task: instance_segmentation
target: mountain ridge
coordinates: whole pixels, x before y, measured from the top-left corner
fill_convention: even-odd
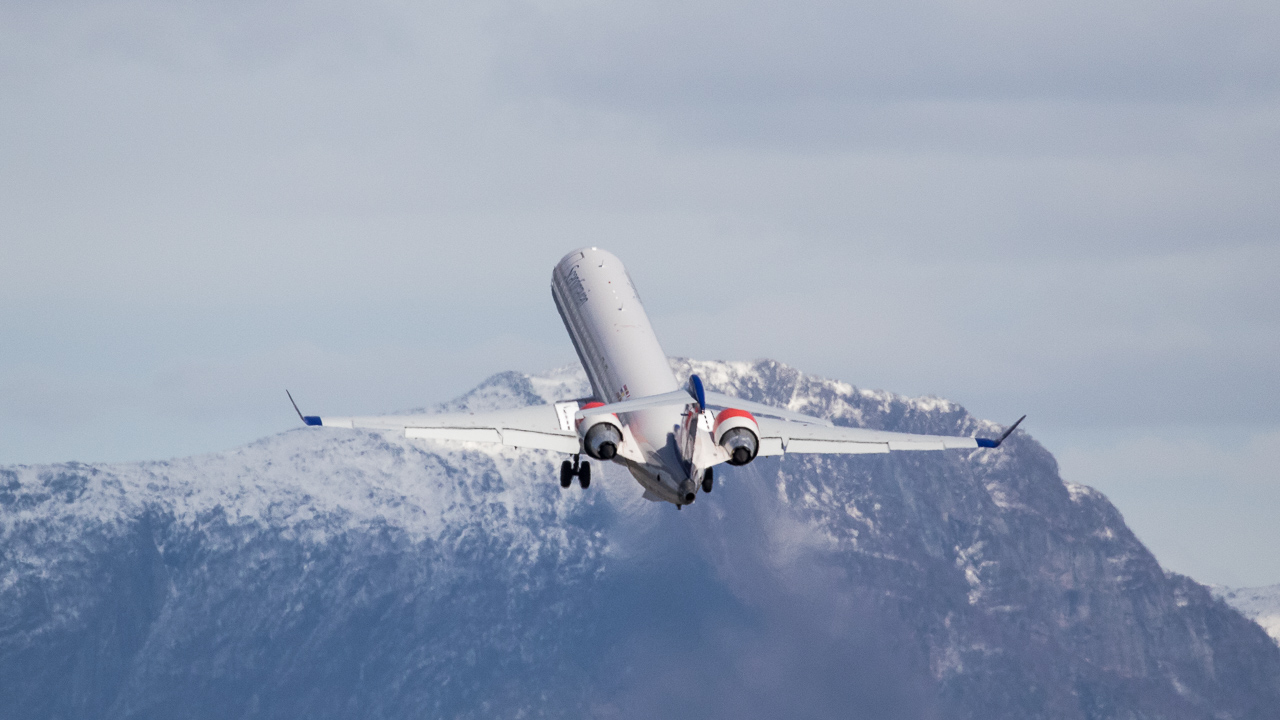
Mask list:
[[[559,489],[552,453],[407,440],[376,432],[298,428],[231,451],[162,462],[0,468],[0,666],[9,706],[28,709],[22,717],[314,717],[649,716],[819,717],[1274,718],[1280,703],[1280,651],[1265,633],[1192,580],[1163,570],[1100,492],[1060,480],[1052,455],[1021,431],[997,451],[897,453],[886,456],[789,456],[719,473],[716,491],[681,512],[645,501],[625,471],[610,467],[589,491]],[[811,376],[776,362],[729,363],[674,359],[678,376],[697,372],[712,389],[860,426],[937,434],[987,434],[999,428],[944,399],[904,397]],[[571,366],[536,375],[498,374],[440,409],[477,411],[588,395],[582,371]]]
[[[1216,585],[1208,586],[1215,597],[1221,599],[1260,626],[1280,645],[1280,584],[1248,588],[1234,588]]]

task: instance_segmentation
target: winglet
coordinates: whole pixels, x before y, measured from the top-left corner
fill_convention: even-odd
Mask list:
[[[999,438],[994,440],[985,438],[975,438],[979,448],[998,448],[1004,440],[1008,438],[1011,434],[1020,424],[1025,419],[1026,415],[1023,415],[1002,434]]]
[[[319,416],[303,416],[296,403],[287,389],[286,388],[286,393],[290,400],[290,401],[298,415],[305,425],[312,426],[322,426],[322,421]]]

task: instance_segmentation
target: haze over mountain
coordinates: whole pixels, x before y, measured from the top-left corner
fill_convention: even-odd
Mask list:
[[[19,718],[685,717],[1052,718],[1275,718],[1280,707],[1280,648],[1259,628],[1193,580],[1164,571],[1100,492],[1060,480],[1053,456],[1022,431],[995,451],[896,453],[885,456],[789,456],[719,473],[716,491],[682,510],[642,500],[634,480],[612,466],[587,491],[559,489],[552,453],[406,440],[391,433],[298,428],[226,453],[138,464],[17,466],[0,469],[0,677],[7,714]],[[943,399],[898,397],[812,376],[776,363],[678,362],[680,376],[696,370],[713,389],[862,426],[923,433],[992,435],[998,427]],[[539,375],[499,374],[446,407],[457,410],[518,406],[589,394],[577,366]]]

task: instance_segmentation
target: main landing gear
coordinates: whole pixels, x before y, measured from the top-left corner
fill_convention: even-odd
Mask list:
[[[563,461],[560,470],[560,483],[562,488],[568,488],[572,483],[572,479],[576,476],[579,480],[580,487],[584,489],[589,487],[591,480],[591,470],[590,463],[585,461],[580,462],[580,455],[574,455],[571,463],[569,460]]]
[[[713,468],[707,468],[704,472],[703,478],[701,482],[701,488],[704,493],[711,493],[714,485],[713,472]]]

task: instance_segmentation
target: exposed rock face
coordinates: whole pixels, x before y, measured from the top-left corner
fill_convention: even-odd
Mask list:
[[[716,491],[683,510],[646,502],[627,473],[611,467],[587,490],[558,488],[553,454],[412,441],[391,434],[299,428],[228,453],[158,463],[0,468],[0,693],[7,718],[529,717],[1280,718],[1280,650],[1262,630],[1188,578],[1165,573],[1101,493],[1060,481],[1052,455],[1021,432],[996,451],[899,453],[883,456],[793,456],[720,471]],[[676,362],[682,375],[696,369],[713,389],[867,427],[944,434],[995,433],[996,427],[941,399],[907,399],[808,376],[780,364]],[[587,395],[581,372],[569,368],[540,376],[497,375],[450,407],[484,409]]]

